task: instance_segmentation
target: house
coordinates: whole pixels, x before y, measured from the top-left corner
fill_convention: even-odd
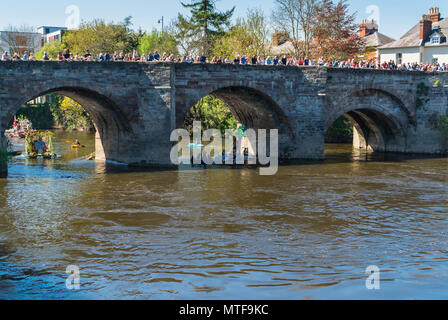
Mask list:
[[[379,61],[379,55],[378,48],[382,46],[395,41],[395,40],[379,32],[378,23],[374,20],[363,20],[360,26],[360,36],[364,41],[364,47],[359,57],[360,59],[368,61]]]
[[[34,52],[40,49],[41,45],[41,34],[32,32],[10,31],[0,31],[0,52],[8,51],[11,55],[15,53],[22,55],[25,51]]]
[[[55,41],[59,41],[59,43],[62,39],[63,33],[68,29],[64,27],[62,27],[41,26],[36,31],[42,35],[42,46],[43,46],[47,43]]]
[[[0,52],[8,51],[11,55],[15,53],[22,55],[24,51],[35,52],[39,51],[46,43],[54,41],[61,41],[63,33],[68,28],[60,27],[54,27],[42,26],[37,29],[37,32],[4,31],[0,31]]]
[[[421,20],[410,30],[398,40],[379,47],[381,62],[394,61],[397,65],[410,63],[427,64],[440,63],[438,64],[448,63],[448,44],[446,36],[448,35],[448,18],[442,18],[438,8],[430,8],[428,14],[423,15]]]
[[[288,33],[284,31],[275,31],[272,36],[272,45],[269,51],[273,55],[281,56],[282,55],[289,55],[294,54],[295,50],[293,43],[290,40]]]

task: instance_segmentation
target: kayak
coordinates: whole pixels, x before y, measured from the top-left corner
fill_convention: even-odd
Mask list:
[[[8,152],[8,156],[14,156],[12,157],[19,156],[22,154],[22,151],[10,151],[12,152]]]

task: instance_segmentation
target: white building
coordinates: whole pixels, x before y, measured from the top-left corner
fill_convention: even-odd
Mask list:
[[[49,42],[57,41],[61,41],[62,39],[63,33],[68,29],[64,27],[61,27],[41,26],[37,29],[38,31],[37,32],[42,35],[42,46]]]
[[[441,64],[445,63],[448,64],[448,44],[446,35],[448,35],[448,18],[441,19],[439,8],[431,8],[428,15],[423,15],[422,19],[414,27],[398,40],[384,45],[379,48],[381,63],[385,62],[394,61],[397,65],[411,63],[428,64],[437,63]]]
[[[364,48],[359,56],[359,58],[365,61],[379,61],[379,55],[378,48],[382,46],[395,41],[395,40],[379,32],[379,28],[378,23],[374,20],[363,20],[360,26],[360,36],[364,41]]]

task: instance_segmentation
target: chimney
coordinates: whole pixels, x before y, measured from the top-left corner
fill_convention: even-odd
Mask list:
[[[287,33],[283,31],[275,31],[272,36],[272,42],[273,46],[277,46],[281,45],[289,40],[289,38],[288,33]]]
[[[429,16],[430,20],[434,23],[439,22],[441,19],[441,15],[438,7],[434,7],[436,8],[430,8],[429,11]]]
[[[278,46],[279,44],[278,37],[278,33],[276,30],[272,36],[272,42],[273,46]]]
[[[373,32],[378,31],[378,25],[375,20],[363,20],[360,26],[360,37],[364,37],[369,35],[369,34]]]
[[[432,30],[432,22],[429,15],[423,15],[421,20],[420,23],[420,40],[424,40],[428,37]]]

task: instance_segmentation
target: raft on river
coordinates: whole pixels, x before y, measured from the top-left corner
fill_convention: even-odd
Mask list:
[[[28,130],[25,135],[25,157],[31,159],[56,159],[57,155],[53,151],[53,145],[52,141],[53,133],[49,131],[43,132],[39,132],[36,130]]]

